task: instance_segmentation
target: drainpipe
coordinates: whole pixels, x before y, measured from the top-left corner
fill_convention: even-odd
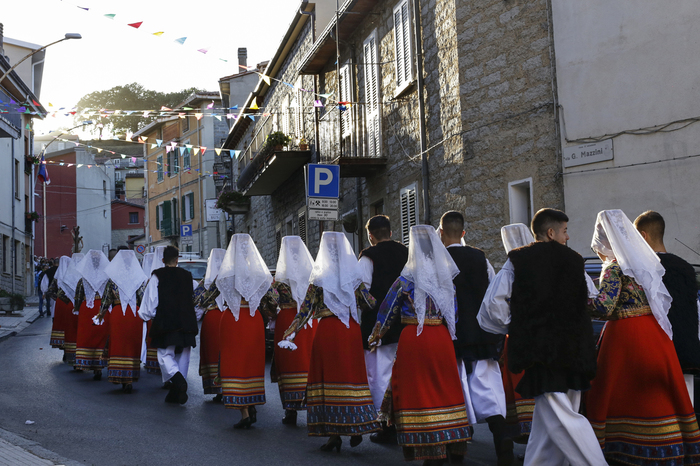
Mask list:
[[[12,217],[11,226],[12,230],[11,259],[10,269],[11,281],[11,291],[14,295],[15,289],[15,271],[16,257],[15,232],[15,214],[16,204],[15,193],[16,189],[15,182],[16,177],[15,168],[15,139],[12,137],[11,160],[11,168],[12,180],[11,187],[12,191],[11,196],[12,205],[11,212]]]
[[[422,42],[420,18],[421,18],[420,0],[413,0],[414,10],[414,32],[416,56],[417,78],[417,84],[419,107],[419,122],[420,136],[421,158],[421,167],[423,194],[423,203],[424,209],[423,224],[431,224],[431,214],[429,192],[429,170],[427,148],[427,143],[424,95],[424,84],[423,71]]]

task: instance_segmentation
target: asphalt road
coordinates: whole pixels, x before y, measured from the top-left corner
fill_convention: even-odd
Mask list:
[[[0,343],[0,427],[34,441],[66,458],[94,465],[195,465],[203,464],[300,465],[316,464],[352,465],[405,465],[399,446],[372,445],[367,436],[361,445],[351,449],[346,437],[340,454],[322,452],[317,449],[326,439],[307,436],[305,413],[300,413],[297,427],[285,426],[280,423],[283,413],[276,384],[266,383],[267,404],[258,408],[258,421],[250,431],[234,430],[232,426],[240,417],[238,411],[224,409],[223,405],[212,401],[212,395],[203,395],[198,370],[198,347],[193,350],[188,380],[190,398],[185,406],[166,404],[160,377],[143,372],[140,381],[135,383],[132,395],[122,393],[121,386],[107,382],[105,372],[103,381],[93,381],[92,374],[77,372],[61,362],[62,352],[49,346],[51,319],[41,318],[15,337]],[[469,465],[496,465],[489,429],[484,425],[478,425],[465,462]],[[516,453],[524,453],[524,446],[516,445]],[[31,426],[24,423],[28,420],[35,421]]]

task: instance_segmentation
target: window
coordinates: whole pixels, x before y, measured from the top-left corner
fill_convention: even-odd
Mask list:
[[[189,149],[185,148],[183,152],[183,169],[188,171],[191,167],[191,153]]]
[[[103,193],[106,197],[107,191],[107,185],[106,180],[103,180]]]
[[[190,192],[184,195],[181,200],[182,210],[181,215],[182,213],[182,221],[185,222],[190,221],[194,219],[195,206],[194,201],[194,193]]]
[[[408,247],[411,227],[417,225],[417,220],[418,216],[416,187],[415,183],[407,187],[401,189],[400,194],[401,216],[401,223],[402,237],[401,242]]]
[[[350,68],[348,64],[345,64],[340,70],[339,95],[339,102],[352,102],[352,90],[351,83]],[[352,114],[351,107],[348,107],[344,110],[341,109],[341,116],[340,120],[341,130],[341,135],[342,139],[351,137],[352,133]]]
[[[384,203],[383,199],[378,201],[377,201],[370,205],[371,216],[382,215],[384,214]]]
[[[162,182],[164,178],[163,155],[159,155],[157,158],[157,180],[158,182]]]
[[[182,119],[182,133],[184,134],[189,131],[190,127],[189,122],[189,118],[188,116],[184,116],[186,117]]]
[[[411,12],[408,0],[404,0],[395,7],[394,14],[396,61],[397,95],[409,86],[414,81],[413,64],[413,50],[411,26]]]
[[[307,219],[306,215],[307,215],[306,207],[302,207],[298,212],[298,225],[299,235],[304,243],[308,246],[307,227]]]
[[[301,90],[302,86],[302,78],[300,75],[297,80],[295,88],[292,92],[290,113],[292,118],[292,123],[291,134],[297,137],[303,136],[303,119],[304,115],[303,102],[303,95]]]
[[[168,154],[168,167],[169,177],[173,177],[177,175],[179,171],[179,166],[178,149],[174,147]]]
[[[163,216],[163,203],[156,205],[156,228],[157,230],[161,230],[162,226]]]
[[[283,100],[282,117],[282,132],[287,135],[291,133],[292,127],[292,120],[290,116],[291,108],[291,98],[288,94]]]
[[[2,235],[2,269],[4,273],[8,273],[9,261],[9,237]]]
[[[19,262],[18,252],[22,250],[21,244],[19,241],[15,241],[14,245],[14,249],[13,254],[14,252],[13,263],[13,271],[15,275],[19,275]]]
[[[18,160],[15,160],[15,190],[14,194],[16,199],[20,199],[20,163]]]
[[[138,212],[129,212],[129,223],[132,224],[138,224],[139,222],[139,217]]]
[[[372,157],[381,157],[381,127],[380,120],[379,71],[376,41],[376,30],[370,36],[364,43],[365,79],[366,121],[367,156]]]
[[[521,180],[515,181],[508,184],[509,199],[510,219],[510,223],[522,223],[526,225],[530,225],[533,213],[532,182],[532,178],[529,178]]]

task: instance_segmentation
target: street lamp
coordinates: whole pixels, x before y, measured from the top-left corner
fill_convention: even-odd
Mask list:
[[[0,84],[14,69],[28,58],[52,45],[56,44],[65,40],[74,39],[80,39],[83,37],[77,33],[67,33],[62,39],[55,41],[44,46],[38,49],[27,55],[20,60],[12,66],[4,73],[0,79]]]

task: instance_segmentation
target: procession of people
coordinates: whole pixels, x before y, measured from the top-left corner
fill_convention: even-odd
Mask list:
[[[567,246],[569,218],[561,211],[545,207],[533,216],[531,225],[507,225],[500,231],[508,259],[497,274],[482,250],[465,244],[465,218],[459,211],[444,212],[438,228],[422,224],[410,228],[408,247],[393,240],[390,219],[380,214],[366,223],[370,246],[357,255],[344,233],[324,231],[315,260],[299,236],[283,236],[274,278],[249,234],[234,234],[227,248],[210,251],[205,277],[197,284],[188,271],[177,267],[179,251],[174,246],[160,247],[140,263],[132,250],[90,251],[44,265],[35,282],[53,320],[50,346],[64,350],[64,362],[100,381],[104,367],[109,380],[131,394],[143,364],[149,373],[159,373],[168,391],[164,402],[186,405],[192,388],[187,382],[191,349],[199,344],[202,392],[241,414],[232,427],[246,431],[256,424],[259,405],[265,404],[265,327],[275,330],[270,378],[279,385],[281,423],[296,426],[299,411],[306,411],[308,435],[327,439],[319,449],[340,454],[345,436],[355,448],[367,433],[373,443],[399,444],[405,460],[419,460],[425,465],[464,463],[476,423],[486,424],[491,432],[498,466],[516,465],[513,442],[527,443],[524,465],[589,465],[622,464],[643,466],[700,464],[700,432],[694,410],[694,376],[700,372],[700,336],[698,288],[693,267],[664,249],[664,217],[649,210],[632,222],[620,209],[599,212],[590,246],[604,264],[597,286],[586,272],[582,256]],[[596,341],[591,318],[608,321]]]

